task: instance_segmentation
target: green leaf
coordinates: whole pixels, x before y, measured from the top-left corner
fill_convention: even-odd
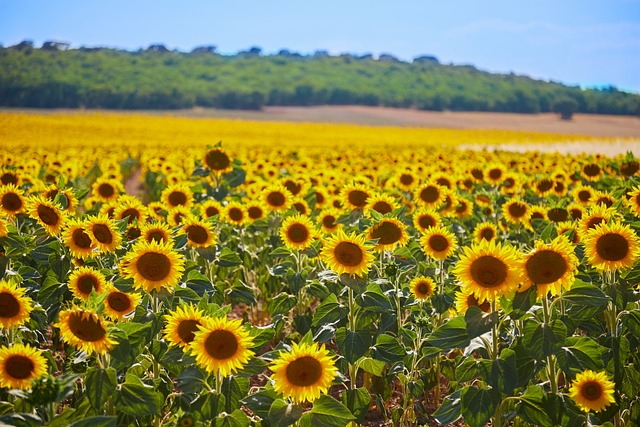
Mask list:
[[[120,411],[126,414],[139,416],[152,415],[156,415],[160,414],[164,401],[161,395],[151,386],[145,384],[139,379],[128,375],[127,380],[122,386],[117,396],[117,406]]]
[[[283,246],[277,248],[272,251],[271,251],[269,255],[275,258],[287,258],[292,256],[292,252],[287,247]]]
[[[541,387],[536,385],[528,387],[520,397],[519,403],[516,407],[516,413],[529,423],[543,427],[552,427],[553,423],[549,415],[547,415],[544,405],[545,394]]]
[[[369,406],[371,402],[371,396],[367,388],[357,388],[355,389],[349,389],[344,391],[342,395],[342,402],[349,410],[355,418],[356,423],[360,424],[362,422],[368,411]]]
[[[232,267],[243,264],[241,258],[237,254],[227,247],[223,247],[220,253],[216,264],[222,267]]]
[[[303,409],[295,404],[286,402],[282,399],[275,399],[272,404],[268,414],[268,420],[270,425],[274,427],[285,427],[293,424],[301,418],[303,413]]]
[[[447,396],[444,397],[442,405],[431,415],[442,425],[448,425],[453,423],[461,417],[462,413],[461,411],[462,407],[461,395],[462,389],[460,389]]]
[[[468,386],[462,389],[461,398],[462,402],[461,413],[466,423],[471,427],[484,427],[489,420],[494,414],[501,400],[501,395],[496,389],[480,389],[470,386]]]
[[[318,426],[329,427],[344,427],[355,418],[346,406],[329,396],[325,395],[321,395],[318,399],[314,401],[312,409],[303,415],[300,423],[301,427],[314,427]]]
[[[274,390],[271,389],[267,390],[263,390],[256,393],[249,395],[240,401],[255,414],[263,419],[268,419],[269,412],[272,405],[274,401],[278,398],[278,394]]]
[[[212,284],[209,279],[198,271],[194,269],[189,271],[185,282],[188,288],[192,289],[195,292],[201,297],[207,292],[211,292],[214,288]]]
[[[375,283],[370,283],[367,287],[365,292],[361,294],[357,299],[358,303],[364,310],[376,313],[388,312],[392,310],[391,302],[387,296],[382,291],[379,285]]]
[[[117,384],[116,375],[116,370],[113,368],[104,369],[96,368],[92,368],[87,371],[85,379],[87,397],[92,407],[101,412],[103,406],[111,395],[115,392]]]
[[[375,358],[386,362],[395,363],[403,360],[407,353],[395,337],[386,334],[382,334],[378,336],[375,344],[372,348]]]
[[[556,320],[548,324],[538,323],[532,321],[525,323],[523,342],[530,352],[538,361],[557,352],[565,342],[566,332],[566,326],[560,320]]]
[[[532,308],[535,303],[537,299],[537,287],[533,285],[523,292],[516,293],[512,301],[511,306],[512,310],[510,316],[515,319],[520,319],[525,316],[528,311]]]
[[[367,331],[361,330],[353,331],[347,330],[344,326],[336,331],[336,343],[341,353],[349,363],[355,363],[360,357],[364,356],[371,346],[372,340],[371,334]]]
[[[339,276],[339,281],[344,285],[350,288],[358,294],[362,293],[366,290],[367,286],[367,280],[358,276],[352,276],[346,273],[344,273]]]
[[[296,297],[285,292],[281,292],[272,299],[269,303],[269,312],[271,316],[287,313],[296,305],[297,301]]]
[[[368,373],[379,377],[383,375],[386,364],[385,362],[368,357],[364,357],[359,359],[357,363],[359,367]]]
[[[640,310],[634,309],[622,314],[621,319],[622,324],[636,337],[640,337]]]
[[[577,280],[570,289],[562,294],[562,299],[571,303],[572,304],[592,307],[605,306],[609,301],[608,296],[598,287],[592,284],[587,283]]]
[[[223,175],[223,179],[229,186],[233,188],[238,186],[244,183],[246,178],[246,173],[243,169],[239,168],[235,168],[230,172]]]
[[[593,339],[586,337],[581,337],[573,336],[567,338],[564,345],[557,353],[557,357],[559,366],[564,372],[567,377],[567,380],[572,381],[577,373],[581,372],[587,369],[598,371],[602,370],[604,367],[602,356],[604,349],[596,343]]]
[[[231,413],[227,413],[215,419],[214,427],[249,427],[251,424],[250,420],[245,413],[238,409]]]
[[[517,386],[518,382],[517,360],[516,353],[512,350],[508,348],[505,348],[501,351],[500,358],[494,361],[491,372],[491,379],[490,384],[496,389],[507,395],[511,395]]]
[[[249,379],[236,376],[230,376],[224,379],[222,387],[222,392],[225,397],[226,405],[225,410],[229,413],[234,411],[240,409],[240,400],[249,392]]]
[[[320,325],[334,323],[345,318],[349,312],[349,308],[338,302],[336,295],[331,294],[317,307],[313,317],[312,326],[316,327]]]
[[[467,332],[467,326],[463,316],[459,316],[451,319],[432,333],[427,340],[427,343],[446,351],[456,348],[463,348],[469,345],[470,341]]]
[[[275,330],[273,325],[268,325],[263,327],[258,327],[252,326],[250,331],[250,335],[253,340],[251,344],[251,349],[259,349],[272,340],[275,335]]]
[[[475,338],[491,330],[493,326],[497,324],[498,320],[498,312],[493,312],[489,314],[485,314],[478,306],[469,306],[465,314],[466,331],[469,339]]]
[[[117,417],[113,416],[94,416],[77,421],[69,425],[69,427],[117,427]]]

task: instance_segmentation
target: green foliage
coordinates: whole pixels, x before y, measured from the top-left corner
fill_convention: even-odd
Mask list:
[[[575,112],[637,115],[640,96],[612,88],[586,90],[553,82],[546,82],[512,74],[492,74],[467,65],[444,65],[434,61],[417,60],[412,63],[348,55],[332,56],[319,55],[309,56],[284,54],[261,56],[258,52],[224,56],[209,52],[184,53],[165,49],[149,49],[132,52],[112,49],[83,49],[59,50],[10,47],[0,49],[0,106],[47,108],[165,109],[189,108],[197,106],[231,109],[259,109],[266,105],[381,105],[395,107],[410,107],[427,110],[488,111],[530,113],[557,111],[563,115]],[[232,181],[244,179],[234,175]]]

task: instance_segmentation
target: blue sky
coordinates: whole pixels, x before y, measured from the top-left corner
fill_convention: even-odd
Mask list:
[[[443,63],[472,64],[481,69],[499,72],[513,72],[538,78],[591,87],[609,85],[640,93],[640,0],[540,0],[532,1],[504,0],[415,1],[401,0],[245,1],[188,0],[184,1],[142,0],[79,1],[71,0],[0,0],[0,41],[5,47],[29,38],[38,45],[47,40],[65,41],[74,46],[109,46],[134,50],[155,43],[164,43],[168,48],[189,51],[196,45],[213,44],[223,53],[232,53],[258,45],[268,54],[285,48],[305,54],[323,48],[332,53],[390,53],[406,61],[422,54],[435,54]]]

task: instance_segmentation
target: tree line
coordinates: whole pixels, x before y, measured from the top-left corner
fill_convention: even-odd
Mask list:
[[[307,56],[281,49],[277,54],[265,55],[256,47],[231,55],[219,55],[214,46],[201,46],[188,53],[169,50],[159,43],[137,51],[98,48],[70,49],[65,43],[47,42],[37,49],[31,42],[23,42],[18,45],[0,48],[0,105],[11,107],[49,108],[179,109],[197,106],[233,109],[258,109],[268,105],[308,106],[313,105],[361,105],[403,107],[440,111],[484,111],[530,113],[558,111],[559,105],[570,106],[574,111],[588,113],[630,115],[640,114],[640,95],[619,90],[614,87],[584,89],[555,82],[538,80],[523,75],[490,73],[469,65],[440,64],[436,57],[427,55],[418,57],[411,62],[404,62],[387,53],[378,56],[345,54],[333,56],[322,50]]]

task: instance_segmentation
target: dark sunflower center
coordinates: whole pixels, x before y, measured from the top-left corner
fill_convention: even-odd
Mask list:
[[[428,186],[421,190],[420,195],[420,199],[427,203],[432,203],[436,202],[439,198],[440,196],[440,192],[438,188],[434,186]]]
[[[413,183],[414,179],[412,175],[410,174],[402,174],[400,177],[400,181],[403,185],[407,186]]]
[[[323,370],[321,363],[316,358],[309,356],[303,356],[289,363],[286,369],[286,376],[289,382],[295,386],[300,387],[310,386],[316,384],[321,378]]]
[[[592,401],[600,399],[602,396],[603,391],[601,386],[598,382],[590,381],[583,385],[582,390],[582,397]]]
[[[472,262],[470,270],[470,274],[473,280],[480,286],[486,288],[490,288],[497,287],[503,284],[507,277],[508,270],[506,264],[499,259],[489,255],[485,255],[480,257]]]
[[[165,254],[154,252],[147,252],[139,258],[136,265],[138,271],[143,278],[152,281],[159,281],[163,280],[169,276],[171,269],[171,261]]]
[[[392,206],[388,203],[384,201],[379,201],[374,204],[372,208],[376,211],[384,215],[392,211]]]
[[[616,233],[607,233],[599,238],[596,244],[596,251],[601,258],[607,261],[618,261],[623,259],[629,254],[629,243],[624,237]]]
[[[526,214],[527,210],[527,206],[522,203],[517,202],[515,203],[511,203],[508,207],[508,211],[511,216],[515,218],[520,218],[524,216]]]
[[[92,230],[95,237],[100,243],[107,244],[111,244],[113,240],[113,236],[111,230],[107,225],[103,224],[95,224],[92,226]]]
[[[482,311],[487,313],[491,310],[491,306],[490,302],[485,300],[482,304],[479,304],[479,302],[477,298],[476,298],[474,294],[470,294],[467,298],[467,303],[468,307],[475,306],[479,307]]]
[[[550,220],[554,222],[562,222],[567,220],[569,216],[569,212],[566,209],[562,208],[553,208],[548,211],[547,215]]]
[[[165,235],[163,232],[159,231],[150,231],[147,235],[147,240],[149,243],[153,241],[160,242],[165,242]]]
[[[284,205],[286,201],[285,196],[281,192],[275,191],[274,192],[270,192],[267,196],[267,202],[270,206],[277,207],[275,208],[280,207]]]
[[[99,185],[98,190],[99,195],[104,198],[110,198],[115,194],[115,190],[113,186],[111,184],[107,183],[103,183]]]
[[[228,214],[230,219],[234,221],[241,221],[243,218],[243,213],[241,209],[234,207],[229,210]]]
[[[198,330],[198,326],[202,324],[198,321],[189,319],[190,320],[184,320],[180,322],[177,329],[177,333],[180,338],[183,342],[188,344],[195,338],[195,334]]]
[[[7,185],[12,184],[17,185],[18,183],[18,177],[14,174],[10,172],[6,172],[0,177],[0,181],[3,185]]]
[[[395,224],[391,222],[382,222],[372,231],[371,236],[374,239],[379,239],[377,244],[384,245],[388,245],[393,244],[399,241],[402,237],[402,230]]]
[[[56,211],[52,208],[48,206],[40,204],[37,208],[37,213],[42,222],[48,225],[53,226],[59,224],[60,218]]]
[[[188,239],[189,240],[197,244],[204,244],[208,239],[209,235],[206,229],[199,225],[190,225],[186,228]]]
[[[538,182],[537,187],[540,192],[544,192],[548,191],[552,189],[554,185],[554,181],[550,179],[543,179]]]
[[[456,213],[461,214],[465,213],[467,211],[468,205],[465,203],[464,202],[460,202],[456,207],[455,209]]]
[[[127,295],[121,292],[111,292],[107,298],[107,302],[110,308],[115,311],[119,313],[126,313],[130,311],[132,307],[131,301]]]
[[[133,227],[133,226],[129,228],[128,227],[126,234],[127,239],[130,240],[134,240],[141,236],[141,230],[137,227]]]
[[[214,206],[210,206],[206,208],[205,213],[207,217],[210,217],[221,214],[218,208]]]
[[[10,192],[3,195],[2,200],[2,205],[5,210],[12,212],[18,211],[22,208],[23,204],[22,198],[18,194]]]
[[[316,203],[319,204],[323,204],[325,201],[325,197],[322,193],[318,192],[315,193],[316,199]]]
[[[254,219],[259,219],[263,217],[263,212],[261,208],[254,206],[250,207],[249,207],[247,211],[250,218],[256,220]]]
[[[424,215],[419,218],[418,222],[421,227],[425,229],[436,226],[436,220],[430,215]]]
[[[304,215],[306,215],[307,211],[307,209],[304,203],[300,202],[296,202],[293,204],[293,208],[298,212]]]
[[[6,359],[4,369],[6,373],[9,376],[15,379],[22,380],[30,377],[35,369],[35,365],[31,359],[25,356],[21,355],[12,355]]]
[[[81,294],[89,295],[95,288],[97,292],[98,280],[92,275],[87,274],[87,275],[80,276],[77,280],[77,287]]]
[[[17,315],[20,311],[20,306],[19,302],[11,293],[7,292],[2,292],[0,295],[0,318],[12,318]]]
[[[502,170],[498,169],[491,169],[488,174],[489,178],[495,181],[499,180],[502,176]]]
[[[554,191],[558,193],[563,193],[565,189],[565,187],[564,183],[557,181],[559,182],[556,182],[554,187]]]
[[[436,183],[442,186],[450,189],[451,187],[451,183],[447,178],[443,177],[438,177],[440,178],[436,179]]]
[[[336,219],[333,215],[326,215],[322,218],[322,222],[324,226],[328,229],[332,229],[336,227],[337,226],[336,221],[335,223]]]
[[[503,181],[503,187],[508,188],[508,189],[514,186],[515,184],[515,180],[512,178],[508,178]]]
[[[586,190],[582,190],[578,192],[578,197],[580,201],[585,202],[589,201],[591,198],[591,192],[590,192]]]
[[[579,220],[582,218],[583,212],[581,209],[575,208],[573,208],[569,210],[570,215],[573,220]]]
[[[217,150],[212,150],[207,153],[206,158],[206,163],[209,168],[216,171],[226,170],[230,165],[231,161],[227,154],[221,151]]]
[[[367,193],[361,190],[355,190],[349,191],[348,198],[349,202],[354,206],[359,208],[365,206],[367,202],[368,197]]]
[[[301,243],[306,241],[309,237],[309,232],[306,226],[302,224],[292,224],[287,231],[287,236],[292,242],[297,243]]]
[[[135,208],[128,208],[121,213],[121,219],[123,219],[128,217],[128,224],[132,223],[134,219],[140,219],[140,212]]]
[[[601,168],[596,164],[589,164],[584,166],[583,170],[585,174],[586,175],[590,177],[594,177],[599,175],[601,171]]]
[[[598,225],[605,221],[605,218],[601,217],[594,217],[587,221],[587,229],[593,229]]]
[[[74,244],[78,247],[82,249],[87,249],[91,247],[91,239],[85,231],[81,229],[75,229],[72,234],[72,239]]]
[[[417,288],[418,292],[422,295],[429,295],[431,290],[430,286],[426,283],[424,282],[422,282],[418,284]]]
[[[209,334],[205,341],[204,346],[207,353],[212,357],[219,360],[224,360],[230,358],[235,355],[238,349],[239,345],[237,338],[233,333],[226,330],[216,330],[209,333]]]
[[[296,195],[301,191],[302,187],[302,185],[298,183],[288,180],[283,185],[290,191],[292,195]]]
[[[334,252],[335,256],[340,264],[350,267],[352,267],[360,265],[364,259],[364,255],[362,250],[359,245],[351,242],[340,242],[335,248]]]
[[[186,194],[180,191],[174,191],[169,194],[168,199],[170,206],[186,205],[187,201],[187,197]]]
[[[471,170],[471,174],[474,178],[478,180],[482,180],[484,177],[483,171],[481,169],[475,168]]]
[[[613,205],[615,201],[609,197],[600,197],[602,198],[598,198],[595,203],[596,205],[603,204],[607,207],[611,207]]]
[[[99,320],[97,320],[91,315],[83,319],[83,313],[72,313],[69,318],[68,325],[71,332],[79,339],[86,342],[93,342],[98,341],[105,337],[106,331],[101,324]]]
[[[490,241],[495,237],[495,233],[493,229],[491,228],[484,228],[480,233],[481,238],[485,240]]]
[[[567,272],[568,268],[567,262],[561,254],[553,250],[540,250],[533,254],[526,262],[525,266],[528,277],[535,283],[539,285],[544,285],[556,282],[559,279]]]
[[[440,235],[431,235],[428,242],[430,248],[434,251],[437,252],[442,252],[449,248],[449,243],[448,241],[444,236]]]
[[[623,163],[621,164],[619,169],[620,173],[624,176],[631,176],[635,174],[639,169],[640,171],[640,163],[639,163],[635,161],[631,161],[629,162]]]

